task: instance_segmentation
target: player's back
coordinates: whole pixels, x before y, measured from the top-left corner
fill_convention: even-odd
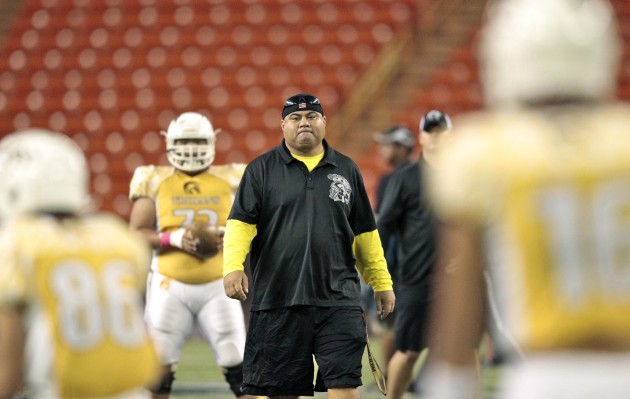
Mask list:
[[[601,349],[630,347],[630,260],[630,109],[623,104],[604,108],[595,106],[551,108],[546,113],[530,114],[521,113],[481,114],[462,119],[455,124],[454,139],[444,156],[435,201],[441,213],[471,218],[487,229],[487,244],[490,251],[489,267],[497,284],[498,302],[508,330],[525,350],[545,350],[563,348]]]
[[[4,226],[0,236],[0,302],[24,305],[25,327],[27,333],[25,356],[29,397],[38,398],[80,397],[84,398],[113,396],[149,384],[156,376],[158,366],[152,345],[148,338],[142,316],[142,291],[149,264],[149,250],[144,242],[130,232],[126,225],[113,217],[96,215],[82,218],[59,218],[39,215],[19,218]]]

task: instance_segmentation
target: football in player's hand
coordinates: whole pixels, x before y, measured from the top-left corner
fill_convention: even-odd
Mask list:
[[[196,250],[194,254],[202,258],[209,258],[217,255],[219,251],[219,231],[214,227],[207,223],[195,222],[193,224],[187,227],[185,234],[196,242]]]

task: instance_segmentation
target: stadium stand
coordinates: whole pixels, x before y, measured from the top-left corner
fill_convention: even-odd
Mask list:
[[[0,22],[4,21],[0,39],[0,136],[27,126],[44,126],[68,132],[87,153],[93,168],[93,185],[98,206],[128,216],[127,186],[134,166],[140,163],[160,163],[164,145],[159,133],[176,114],[188,110],[203,112],[223,131],[218,137],[216,162],[247,161],[279,142],[279,110],[284,97],[301,90],[317,93],[327,106],[329,141],[358,161],[370,192],[385,166],[377,163],[371,134],[393,123],[404,123],[415,129],[419,118],[428,108],[440,107],[452,114],[481,106],[474,48],[480,17],[487,0],[395,0],[290,2],[282,0],[206,0],[26,0],[6,3],[0,10]],[[612,0],[620,16],[626,46],[625,67],[620,76],[619,96],[630,100],[630,9],[626,0]]]
[[[486,1],[472,0],[443,1],[432,8],[426,7],[408,60],[388,86],[378,92],[361,112],[362,119],[356,121],[356,128],[345,131],[344,141],[348,148],[354,150],[368,187],[373,187],[379,175],[383,173],[387,166],[378,163],[377,149],[370,139],[372,134],[394,124],[405,124],[417,130],[419,118],[429,109],[438,108],[452,115],[482,107],[477,60],[475,55],[480,24]],[[630,101],[630,3],[626,0],[611,0],[617,14],[619,27],[625,44],[622,68],[619,73],[618,98]],[[347,110],[342,108],[339,114],[344,114]]]

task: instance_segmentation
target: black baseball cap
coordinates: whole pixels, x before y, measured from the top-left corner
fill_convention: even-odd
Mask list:
[[[419,126],[420,131],[426,132],[430,133],[434,131],[440,131],[451,130],[452,124],[449,116],[445,113],[441,111],[437,110],[432,110],[428,112],[421,118]]]
[[[399,144],[409,148],[413,148],[415,144],[415,140],[414,135],[410,129],[406,127],[396,125],[398,126],[393,126],[383,133],[377,134],[373,137],[377,142],[381,144]]]

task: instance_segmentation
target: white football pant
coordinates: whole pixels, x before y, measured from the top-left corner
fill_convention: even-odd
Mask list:
[[[565,351],[565,352],[529,354],[528,358],[513,366],[509,366],[505,374],[504,385],[504,392],[498,397],[509,399],[614,399],[628,397],[630,390],[630,352]]]
[[[242,364],[246,332],[243,313],[240,301],[228,298],[225,294],[222,280],[201,284],[187,284],[168,278],[153,270],[149,276],[147,288],[147,300],[145,316],[151,336],[155,343],[162,365],[174,364],[179,361],[182,348],[196,323],[204,337],[210,345],[219,367],[230,367]]]

